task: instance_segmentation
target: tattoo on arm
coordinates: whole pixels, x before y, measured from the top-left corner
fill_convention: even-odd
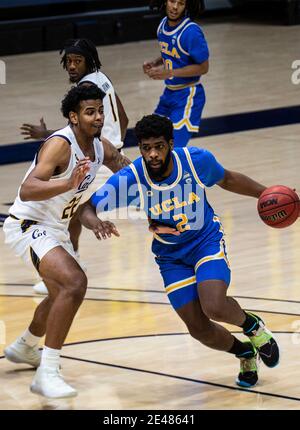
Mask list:
[[[110,156],[111,155],[109,159],[105,159],[107,158],[105,156],[104,164],[115,173],[116,172],[129,165],[131,162],[126,156],[122,154],[112,145],[110,145],[111,152]]]

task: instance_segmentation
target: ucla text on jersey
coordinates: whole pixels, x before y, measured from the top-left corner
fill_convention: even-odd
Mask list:
[[[162,182],[155,182],[150,178],[142,156],[130,165],[112,176],[105,185],[92,196],[92,202],[99,212],[137,203],[150,219],[177,229],[181,234],[177,236],[166,234],[154,235],[155,239],[165,244],[179,244],[196,238],[200,240],[219,232],[221,228],[220,223],[212,208],[207,201],[205,190],[205,186],[211,186],[220,181],[224,176],[224,169],[209,151],[191,147],[192,148],[178,148],[172,151],[174,168],[170,176]]]
[[[199,25],[191,21],[190,18],[185,18],[175,27],[170,27],[168,24],[168,19],[166,16],[159,25],[157,34],[162,57],[166,68],[171,69],[183,68],[184,67],[193,64],[200,64],[207,60],[209,56],[208,47],[203,33]],[[200,76],[181,78],[173,77],[164,81],[169,89],[179,89],[199,81]]]

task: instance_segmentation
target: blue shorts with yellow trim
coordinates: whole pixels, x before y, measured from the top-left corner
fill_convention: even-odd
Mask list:
[[[158,255],[154,258],[159,266],[160,270],[168,297],[174,309],[178,309],[191,301],[198,299],[197,284],[204,281],[214,279],[224,281],[228,287],[230,282],[231,273],[226,251],[225,242],[223,238],[219,241],[205,244],[200,244],[194,241],[191,243],[185,243],[180,246],[171,247],[169,255],[162,253],[165,255]],[[161,245],[165,247],[168,245]]]
[[[205,93],[202,85],[198,84],[193,86],[175,90],[172,90],[166,87],[155,110],[155,114],[166,116],[171,120],[174,126],[174,147],[186,147],[192,134],[198,132],[203,108],[205,103]]]

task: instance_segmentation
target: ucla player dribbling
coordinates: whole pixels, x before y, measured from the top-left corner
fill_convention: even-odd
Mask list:
[[[266,187],[239,173],[224,169],[210,152],[196,147],[173,149],[173,124],[168,118],[153,114],[145,117],[137,123],[135,130],[142,156],[110,178],[105,185],[94,194],[83,210],[82,219],[85,226],[89,228],[88,217],[97,212],[138,203],[151,221],[150,229],[154,234],[152,250],[160,270],[168,297],[174,309],[187,326],[191,336],[210,348],[228,352],[240,359],[240,370],[236,383],[241,386],[248,387],[254,386],[258,380],[257,367],[258,354],[268,367],[275,367],[279,361],[279,351],[278,346],[271,332],[267,330],[261,318],[249,312],[245,312],[233,298],[226,295],[230,282],[230,272],[221,223],[206,198],[205,187],[210,187],[216,184],[228,191],[258,198]],[[246,343],[241,341],[214,320],[240,326],[249,339]]]
[[[150,6],[161,10],[165,9],[166,15],[162,20],[158,28],[157,35],[160,47],[161,56],[153,61],[145,62],[143,66],[144,72],[151,78],[157,80],[164,80],[166,87],[155,110],[155,113],[170,118],[174,127],[174,147],[186,147],[192,134],[198,132],[203,108],[205,103],[205,92],[200,80],[201,76],[208,72],[209,65],[208,61],[209,53],[204,34],[198,24],[193,21],[204,9],[203,1],[196,0],[153,0]]]

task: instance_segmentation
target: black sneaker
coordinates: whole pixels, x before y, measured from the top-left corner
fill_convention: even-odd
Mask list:
[[[253,357],[247,358],[241,357],[237,357],[240,361],[240,372],[236,380],[236,384],[241,387],[248,388],[255,386],[258,381],[258,358],[259,358],[256,350],[255,349],[255,354]]]
[[[254,314],[248,313],[256,319],[257,323],[255,329],[246,333],[244,330],[244,334],[248,336],[252,344],[257,350],[260,357],[266,366],[272,368],[278,365],[280,356],[279,352],[279,348],[277,343],[273,336],[272,332],[267,329],[262,319]]]

